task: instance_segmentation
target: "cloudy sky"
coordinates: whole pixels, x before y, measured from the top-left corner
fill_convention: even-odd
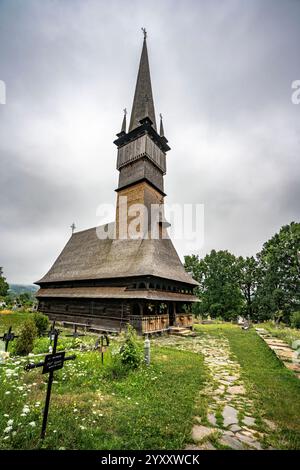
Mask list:
[[[0,0],[0,79],[6,83],[6,105],[0,105],[0,264],[10,282],[31,283],[44,275],[70,236],[70,224],[74,221],[79,230],[99,224],[96,209],[100,203],[115,203],[117,182],[115,136],[120,129],[123,107],[131,108],[142,41],[141,25],[148,29],[148,46],[156,113],[163,112],[165,129],[172,150],[168,154],[168,171],[164,183],[169,203],[203,203],[205,207],[204,245],[198,249],[201,256],[212,249],[227,249],[238,255],[252,255],[283,225],[299,218],[300,105],[291,103],[292,82],[300,78],[300,2],[296,0],[275,1],[211,0],[151,0],[147,2],[131,0]],[[175,243],[181,257],[189,252],[185,243],[181,241]]]

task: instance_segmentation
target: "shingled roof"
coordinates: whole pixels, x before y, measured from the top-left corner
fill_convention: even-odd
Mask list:
[[[36,295],[37,298],[49,297],[60,298],[85,298],[92,299],[90,298],[101,299],[133,299],[175,301],[192,301],[196,302],[200,300],[194,295],[172,292],[164,292],[153,290],[130,290],[125,287],[73,287],[71,288],[40,288]]]
[[[144,37],[142,51],[138,73],[135,91],[129,127],[129,132],[135,128],[140,126],[140,122],[143,118],[148,117],[151,119],[154,128],[156,131],[156,123],[154,103],[151,83],[150,72],[147,48],[146,37]]]
[[[94,279],[106,279],[149,275],[185,283],[195,286],[199,284],[186,272],[170,239],[146,240],[134,240],[98,239],[96,227],[83,231],[74,233],[53,265],[46,275],[35,284],[40,284],[52,282]],[[109,224],[110,230],[113,230],[114,224]]]

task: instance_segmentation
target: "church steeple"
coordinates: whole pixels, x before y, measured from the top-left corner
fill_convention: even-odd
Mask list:
[[[146,41],[146,31],[143,27],[144,38],[137,79],[129,127],[126,133],[126,121],[124,116],[121,132],[117,134],[117,138],[114,142],[118,148],[117,167],[119,171],[119,181],[117,191],[121,190],[142,181],[146,181],[150,185],[164,195],[164,190],[163,177],[166,172],[166,154],[170,149],[168,141],[164,135],[163,125],[161,120],[160,127],[160,133],[157,132],[154,106]]]
[[[135,91],[129,127],[129,132],[140,126],[140,121],[147,117],[152,121],[152,125],[156,131],[156,123],[154,103],[153,99],[149,64],[147,46],[146,38],[147,36],[146,30],[142,28],[144,36],[143,44],[139,67]]]

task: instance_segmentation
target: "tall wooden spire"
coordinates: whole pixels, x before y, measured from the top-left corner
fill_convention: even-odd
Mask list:
[[[152,125],[156,131],[156,123],[154,103],[153,99],[151,83],[150,70],[148,56],[146,37],[147,35],[146,31],[143,27],[144,38],[138,73],[134,97],[129,128],[129,132],[139,126],[141,120],[147,117],[152,121]]]

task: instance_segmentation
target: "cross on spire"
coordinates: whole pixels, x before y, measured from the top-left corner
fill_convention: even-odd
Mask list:
[[[148,38],[147,37],[147,32],[145,28],[143,26],[141,29],[143,33],[144,39]]]
[[[76,226],[74,222],[73,222],[70,227],[72,231],[72,235],[73,234],[76,228]]]

